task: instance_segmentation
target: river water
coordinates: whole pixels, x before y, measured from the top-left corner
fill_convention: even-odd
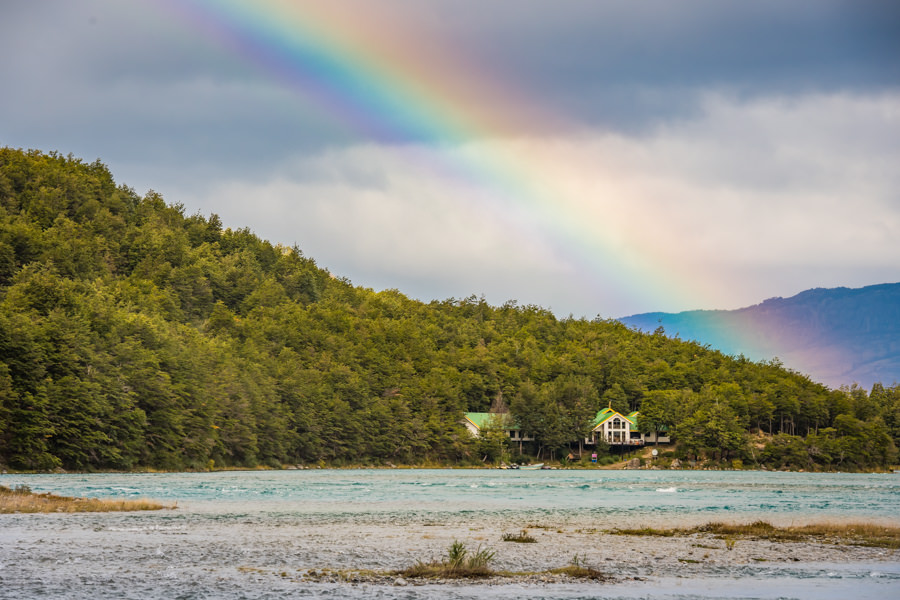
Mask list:
[[[137,513],[0,515],[0,598],[293,598],[645,598],[698,599],[721,598],[900,598],[900,555],[895,551],[874,550],[860,559],[823,561],[784,554],[781,547],[742,562],[710,541],[665,551],[664,540],[655,548],[636,548],[632,538],[616,538],[617,548],[601,547],[595,531],[609,528],[693,524],[717,520],[767,520],[778,524],[851,520],[900,524],[900,475],[749,472],[568,470],[562,471],[436,470],[314,470],[152,474],[0,475],[0,486],[29,485],[34,491],[107,498],[150,498],[178,505],[176,510]],[[338,583],[309,583],[296,574],[315,568],[395,570],[438,556],[454,538],[497,550],[497,567],[512,570],[538,570],[563,565],[575,553],[619,578],[617,583],[392,586]],[[538,544],[502,544],[498,533],[527,527],[539,536]],[[676,551],[698,558],[674,560]]]

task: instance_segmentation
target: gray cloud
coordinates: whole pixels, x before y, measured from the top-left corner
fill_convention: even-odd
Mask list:
[[[692,0],[676,3],[658,0],[637,3],[573,1],[561,8],[534,0],[515,2],[461,0],[453,2],[389,3],[411,28],[489,73],[499,84],[544,107],[572,126],[634,131],[654,127],[669,118],[697,114],[702,91],[715,88],[743,95],[831,92],[850,89],[880,90],[900,84],[900,7],[894,2],[795,1],[727,2]],[[216,153],[229,170],[249,161],[351,142],[351,135],[258,69],[152,2],[7,0],[0,23],[0,49],[9,59],[0,64],[0,78],[11,83],[0,102],[3,113],[18,117],[0,127],[0,134],[15,144],[51,146],[78,151],[89,137],[104,154],[163,162],[170,153],[172,164],[184,164],[180,155]],[[360,12],[375,11],[385,2],[358,2]],[[535,132],[549,133],[543,120],[533,121]],[[175,137],[183,150],[164,153]],[[142,143],[120,144],[121,138],[140,138]]]
[[[900,150],[900,94],[872,98],[841,95],[746,101],[716,94],[705,99],[701,117],[671,123],[650,135],[635,136],[602,132],[572,137],[485,141],[454,149],[392,148],[367,143],[283,164],[271,180],[253,183],[237,180],[216,181],[206,189],[177,193],[205,211],[220,213],[227,223],[244,223],[272,240],[297,244],[333,271],[371,288],[398,288],[425,299],[485,294],[495,304],[511,299],[551,307],[563,314],[617,316],[656,309],[733,308],[819,286],[856,285],[900,279],[900,205],[898,201]],[[426,167],[483,154],[515,157],[521,170],[536,169],[554,202],[534,208],[505,204],[506,200],[473,188],[470,180],[444,177]]]
[[[6,0],[0,8],[0,144],[60,151],[106,162],[120,181],[143,191],[152,187],[193,211],[219,212],[230,227],[249,226],[274,242],[297,243],[334,272],[375,288],[396,287],[424,299],[484,293],[493,303],[510,299],[550,306],[562,314],[617,316],[647,310],[737,306],[815,286],[868,284],[900,279],[896,239],[900,235],[897,124],[900,65],[900,6],[897,2],[821,0],[730,2],[711,0],[612,2],[574,0],[561,6],[535,0],[360,1],[358,11],[394,10],[401,23],[505,90],[509,101],[537,106],[541,115],[504,139],[469,139],[469,148],[444,148],[453,156],[466,152],[532,153],[546,175],[565,189],[587,232],[606,242],[596,246],[543,227],[538,217],[472,186],[438,180],[403,159],[411,145],[376,146],[329,117],[312,102],[155,3],[105,0]],[[705,292],[680,300],[631,288],[614,252],[637,270],[644,259],[627,254],[637,249],[671,259],[669,287],[705,287]],[[701,298],[711,305],[682,304]]]
[[[732,2],[709,0],[622,2],[573,1],[553,8],[538,0],[524,0],[512,11],[505,2],[479,2],[478,10],[464,11],[443,32],[451,42],[487,65],[498,78],[542,100],[579,123],[619,130],[638,130],[675,116],[697,115],[698,90],[715,89],[748,97],[776,94],[837,92],[851,89],[880,91],[900,84],[900,5],[893,2],[824,0]],[[419,10],[430,11],[427,2]]]

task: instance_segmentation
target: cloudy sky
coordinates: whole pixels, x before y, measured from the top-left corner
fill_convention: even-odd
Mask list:
[[[227,227],[247,227],[274,243],[296,245],[331,272],[373,289],[395,288],[422,300],[483,295],[494,305],[510,300],[547,307],[560,315],[618,317],[641,312],[740,307],[814,287],[858,286],[900,281],[900,3],[892,1],[604,1],[472,0],[238,1],[0,0],[0,145],[61,151],[108,164],[118,182],[184,204],[186,213],[219,214]]]

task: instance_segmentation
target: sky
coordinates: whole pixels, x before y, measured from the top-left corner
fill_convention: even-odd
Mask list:
[[[634,1],[368,0],[347,1],[212,0],[0,0],[0,146],[52,150],[108,165],[116,180],[143,195],[151,188],[190,214],[218,214],[227,228],[248,228],[273,243],[296,246],[331,273],[375,290],[396,289],[424,301],[482,296],[493,304],[539,305],[561,316],[615,318],[644,312],[739,308],[816,287],[854,287],[900,281],[900,3],[887,0]]]

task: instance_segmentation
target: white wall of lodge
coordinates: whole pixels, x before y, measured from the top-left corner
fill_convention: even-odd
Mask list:
[[[516,428],[504,428],[503,430],[506,435],[513,441],[521,442],[526,441],[532,441],[535,439],[526,433],[520,431]],[[481,429],[471,420],[467,418],[463,422],[467,429],[473,437],[479,437],[481,434]]]
[[[534,438],[525,433],[521,433],[518,429],[503,429],[504,433],[513,441],[521,442],[522,441],[533,441]],[[468,427],[473,432],[473,436],[477,437],[480,435],[480,431],[476,428]]]
[[[666,444],[670,442],[669,436],[664,432],[660,432],[658,441],[656,433],[641,433],[635,428],[634,423],[617,412],[610,418],[594,428],[589,437],[584,439],[584,443],[588,445],[596,444],[600,439],[611,445],[641,445],[659,443]],[[534,441],[533,437],[515,428],[503,428],[504,433],[512,440],[517,442]],[[473,437],[478,437],[481,433],[479,427],[469,419],[465,419],[464,424]]]
[[[657,432],[648,433],[642,434],[645,444],[652,444],[657,443],[666,444],[670,443],[670,438],[667,433],[663,432],[655,433]],[[657,434],[660,437],[657,441]]]
[[[640,433],[632,430],[632,423],[627,419],[620,415],[616,414],[599,425],[593,430],[590,442],[595,443],[599,440],[603,440],[610,445],[640,445],[644,443]]]
[[[535,439],[527,434],[523,433],[518,430],[508,430],[507,435],[514,441],[532,441]]]
[[[642,433],[635,428],[633,423],[622,415],[616,414],[599,425],[591,432],[591,436],[585,439],[585,444],[596,444],[600,439],[611,445],[642,445],[650,443],[669,443],[670,439],[665,433],[660,433],[657,441],[657,433]]]

